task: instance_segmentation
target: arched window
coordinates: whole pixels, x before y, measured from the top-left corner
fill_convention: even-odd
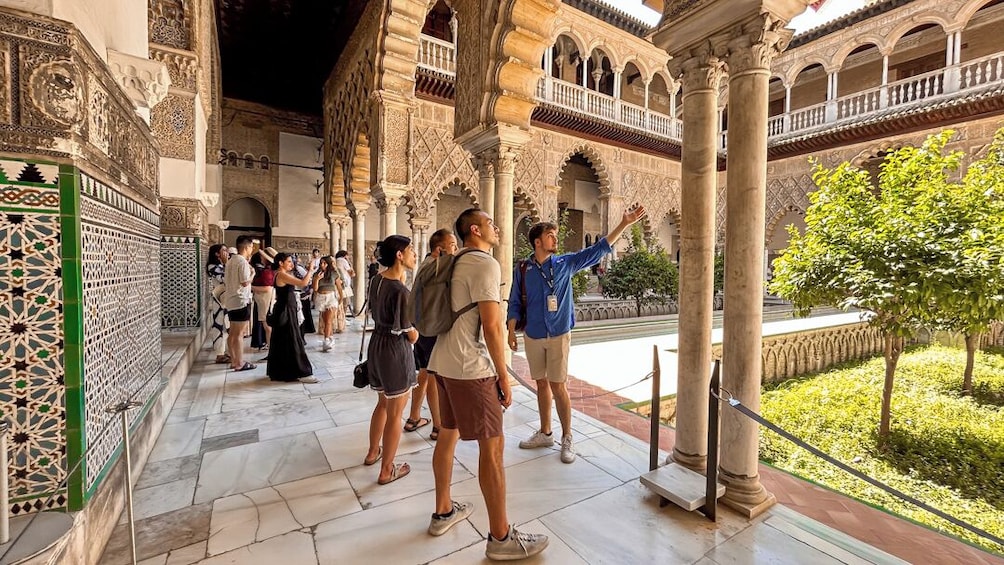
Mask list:
[[[236,152],[231,151],[227,155],[227,164],[231,166],[237,166],[238,162],[238,156]]]
[[[255,161],[253,155],[249,154],[244,154],[244,167],[248,169],[253,169]]]
[[[262,155],[259,161],[262,170],[268,170],[270,167],[270,160],[268,156]]]

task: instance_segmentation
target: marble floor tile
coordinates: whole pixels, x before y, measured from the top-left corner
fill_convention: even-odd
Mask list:
[[[275,489],[270,487],[214,500],[207,550],[209,556],[222,554],[235,549],[303,528],[294,518],[285,501]]]
[[[185,479],[197,477],[202,457],[198,454],[186,456],[146,463],[135,486],[137,490]]]
[[[211,501],[217,498],[325,473],[331,471],[316,437],[312,432],[299,435],[209,452],[204,455],[195,496],[195,503]]]
[[[377,481],[380,469],[379,465],[367,466],[361,465],[345,469],[345,473],[353,487],[364,509],[382,505],[417,494],[434,490],[435,486],[432,465],[433,449],[426,449],[412,453],[400,452],[395,458],[395,463],[408,462],[412,470],[409,475],[387,485],[379,485]],[[452,480],[454,484],[472,479],[473,475],[469,472],[454,459],[453,475]]]
[[[720,512],[718,523],[714,524],[698,513],[685,511],[673,505],[659,508],[659,498],[637,482],[631,482],[543,517],[541,521],[579,554],[587,556],[590,563],[605,564],[640,563],[694,563],[714,547],[732,537],[749,526],[749,522],[730,512]]]
[[[254,429],[219,435],[209,437],[205,437],[202,441],[200,449],[201,454],[211,451],[215,451],[232,447],[259,442],[258,430]]]
[[[708,551],[705,556],[720,565],[742,565],[750,563],[793,564],[833,565],[845,563],[813,547],[793,538],[762,522],[758,522]]]
[[[191,565],[198,562],[206,557],[207,553],[207,541],[204,540],[195,544],[174,550],[169,553],[165,565]]]
[[[207,503],[188,507],[142,520],[136,521],[137,551],[139,560],[146,559],[208,539],[212,505]],[[126,524],[119,524],[114,530],[106,546],[100,561],[101,565],[123,565],[131,563],[131,554],[128,528]]]
[[[521,440],[525,439],[534,433],[537,429],[529,424],[505,428],[505,445],[503,455],[504,466],[509,467],[534,459],[557,454],[557,448],[520,449],[518,445]],[[477,475],[480,451],[477,441],[457,441],[454,457],[468,470],[473,474]]]
[[[354,564],[375,563],[399,565],[428,563],[433,560],[453,553],[483,539],[468,521],[461,522],[439,537],[430,536],[427,532],[430,516],[434,506],[434,493],[428,492],[320,524],[315,530],[315,542],[319,564]],[[379,548],[379,554],[374,553],[375,548]]]
[[[558,565],[589,565],[586,561],[556,535],[542,524],[538,519],[528,523],[516,526],[519,530],[530,533],[547,535],[549,539],[548,547],[541,553],[528,559],[520,560],[521,565],[553,564]],[[495,563],[485,557],[486,541],[479,541],[462,550],[432,562],[430,565],[473,565],[477,564],[486,565]]]
[[[232,383],[228,381],[221,401],[220,412],[238,412],[258,409],[273,404],[292,404],[305,401],[307,397],[304,387],[309,386],[298,382],[288,383],[280,383],[271,381],[266,377],[258,375],[256,379]]]
[[[503,418],[503,425],[507,428],[528,424],[535,430],[540,429],[540,419],[539,412],[535,403],[531,405],[518,404],[514,403],[505,411]],[[555,429],[560,429],[556,413],[552,412],[552,424]]]
[[[169,554],[165,553],[160,555],[139,561],[138,560],[138,565],[166,565],[166,561]]]
[[[578,458],[589,462],[604,470],[624,482],[637,479],[640,475],[648,472],[649,461],[647,455],[607,435],[603,435],[575,442],[574,447]]]
[[[313,540],[310,533],[295,531],[257,543],[242,547],[198,562],[199,565],[317,565],[318,561],[315,553]]]
[[[364,459],[368,450],[369,442],[368,436],[369,424],[368,420],[364,422],[324,429],[316,432],[318,440],[332,470],[345,469],[362,465]],[[409,453],[433,447],[434,443],[427,440],[420,433],[403,433],[398,449],[399,453]]]
[[[160,461],[198,454],[205,422],[201,420],[194,420],[187,422],[164,425],[147,462]]]
[[[356,494],[343,471],[335,471],[330,473],[277,485],[273,488],[282,496],[296,521],[305,526],[311,526],[362,510]]]
[[[265,404],[245,410],[233,411],[227,411],[207,417],[204,435],[206,438],[250,430],[270,429],[290,427],[318,421],[330,421],[330,417],[322,401],[315,399],[307,399],[302,395],[295,402],[275,404]]]
[[[377,393],[369,389],[355,389],[355,391],[323,397],[323,401],[336,425],[341,426],[363,422],[369,422],[377,399]]]
[[[134,490],[134,517],[137,521],[187,507],[191,505],[194,494],[196,482],[196,477],[190,477],[185,479],[169,482],[147,488]],[[120,518],[120,523],[126,523],[129,514],[124,511]]]
[[[221,409],[226,378],[226,372],[203,375],[199,382],[198,387],[189,412],[189,418],[193,418],[218,413]]]
[[[556,455],[535,459],[506,468],[506,475],[508,518],[511,523],[524,523],[541,517],[621,485],[621,481],[585,461],[577,461],[571,465],[562,464]],[[477,478],[453,485],[452,495],[455,499],[476,504],[470,520],[483,534],[487,533],[487,516]]]
[[[351,367],[345,369],[347,375],[339,376],[321,382],[313,385],[306,389],[307,394],[312,398],[321,397],[334,394],[353,392],[359,390],[352,385]]]
[[[336,426],[325,411],[325,419],[294,426],[278,428],[269,428],[257,430],[259,441],[263,441],[311,432],[329,429]]]

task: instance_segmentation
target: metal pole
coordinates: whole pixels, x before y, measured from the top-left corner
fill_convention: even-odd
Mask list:
[[[129,425],[127,415],[128,410],[141,404],[129,401],[126,401],[108,408],[107,413],[120,413],[123,441],[123,455],[125,467],[125,482],[131,554],[133,565],[137,565],[136,533],[135,527],[131,459],[131,453],[129,437]]]
[[[711,392],[709,396],[707,457],[706,476],[706,495],[703,513],[712,521],[716,521],[717,507],[717,487],[719,444],[719,415],[720,407],[719,403],[720,389],[720,360],[715,360],[710,386]]]
[[[0,544],[5,544],[9,542],[10,538],[8,506],[9,508],[8,461],[7,434],[9,429],[8,421],[4,420],[0,422],[0,473],[2,473],[2,477],[0,477]]]
[[[660,411],[661,405],[660,368],[658,350],[658,346],[653,345],[653,358],[652,401],[650,419],[650,471],[654,470],[658,467],[659,458]]]

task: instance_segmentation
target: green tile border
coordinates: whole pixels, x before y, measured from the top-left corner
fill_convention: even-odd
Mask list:
[[[64,358],[64,374],[66,422],[65,430],[67,471],[83,459],[86,449],[84,391],[84,340],[83,317],[84,313],[80,211],[80,174],[78,168],[61,164],[59,172],[61,242],[63,290]],[[85,502],[84,483],[86,461],[83,461],[74,473],[69,476],[67,482],[67,506],[70,511],[82,510]]]

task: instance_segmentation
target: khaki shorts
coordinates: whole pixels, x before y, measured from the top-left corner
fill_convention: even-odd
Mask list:
[[[257,309],[257,317],[259,322],[265,322],[267,314],[269,313],[274,302],[275,292],[273,288],[266,292],[254,292],[253,295],[254,302]]]
[[[439,393],[439,407],[442,427],[446,429],[457,429],[461,440],[473,440],[488,439],[504,435],[503,426],[503,410],[498,398],[497,379],[493,377],[478,379],[451,379],[434,373]]]
[[[558,383],[567,381],[568,360],[570,345],[570,332],[562,335],[548,338],[536,339],[524,335],[524,342],[525,352],[532,378],[536,381],[545,380]]]

